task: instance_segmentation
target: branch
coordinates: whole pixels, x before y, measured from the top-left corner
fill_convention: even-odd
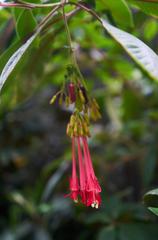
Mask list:
[[[23,8],[27,9],[42,8],[47,8],[51,7],[50,8],[58,6],[62,5],[61,4],[60,2],[48,4],[41,4],[27,3],[23,1],[21,1],[19,0],[17,3],[13,2],[8,3],[4,3],[0,2],[0,7],[10,7]]]

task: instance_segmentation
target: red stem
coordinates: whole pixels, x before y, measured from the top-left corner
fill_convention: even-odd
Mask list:
[[[14,3],[0,3],[0,7],[13,7],[24,8],[31,9],[35,7],[33,6],[24,4]]]

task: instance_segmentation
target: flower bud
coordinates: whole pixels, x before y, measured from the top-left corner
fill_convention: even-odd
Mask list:
[[[85,103],[85,99],[83,94],[81,90],[79,90],[79,95],[80,99],[83,104]]]
[[[75,87],[74,83],[70,83],[68,86],[69,96],[72,104],[73,103],[76,101]]]
[[[51,99],[50,102],[50,104],[54,104],[55,101],[57,97],[55,94]]]
[[[80,89],[84,98],[84,103],[88,104],[87,103],[89,102],[86,89],[85,90],[84,86],[80,86]]]

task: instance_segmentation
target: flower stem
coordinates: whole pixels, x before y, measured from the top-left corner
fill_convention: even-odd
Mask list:
[[[66,1],[63,0],[62,2],[63,16],[65,27],[67,35],[69,47],[70,47],[70,54],[72,62],[72,63],[75,67],[77,71],[77,72],[79,75],[82,83],[87,90],[87,88],[86,83],[80,71],[77,61],[75,51],[72,45],[72,41],[70,32],[68,24],[67,19],[65,12],[65,9]],[[67,2],[68,5],[70,3],[68,2]]]
[[[8,3],[4,3],[0,2],[0,7],[10,7],[23,8],[27,9],[42,8],[46,8],[50,7],[50,8],[58,6],[62,5],[61,4],[60,2],[47,4],[40,4],[28,3],[24,1],[20,0],[18,0],[16,3],[12,2]]]

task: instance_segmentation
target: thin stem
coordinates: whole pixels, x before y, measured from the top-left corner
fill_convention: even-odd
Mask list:
[[[101,22],[101,19],[100,18],[95,11],[94,11],[81,3],[68,2],[70,3],[68,4],[75,5],[81,8],[92,15],[94,17],[100,22]]]
[[[24,4],[18,3],[0,3],[0,7],[12,7],[21,8],[30,9],[35,8],[31,5]]]
[[[68,42],[70,49],[70,54],[72,55],[72,59],[74,60],[72,42],[70,31],[68,26],[67,17],[66,17],[64,5],[65,5],[65,1],[62,2],[63,17],[66,31],[67,34]]]
[[[47,8],[51,7],[50,8],[58,6],[62,5],[61,4],[60,2],[47,4],[41,4],[27,3],[23,1],[19,0],[17,2],[17,3],[12,2],[8,3],[0,3],[0,7],[9,7],[24,8],[28,9],[41,8]]]
[[[0,6],[3,7],[14,7],[30,9],[37,8],[50,7],[54,7],[54,9],[41,21],[35,31],[40,32],[44,24],[45,25],[55,13],[56,11],[62,7],[63,9],[63,16],[66,30],[71,53],[72,59],[72,61],[80,77],[80,79],[82,82],[83,86],[87,89],[86,83],[82,75],[78,66],[78,65],[73,47],[72,46],[71,34],[70,33],[67,21],[67,19],[64,8],[66,4],[67,5],[74,5],[86,11],[92,15],[96,18],[101,22],[101,20],[97,14],[91,9],[88,8],[84,5],[80,3],[69,2],[68,0],[61,0],[61,2],[54,3],[50,4],[41,4],[27,3],[22,0],[17,0],[17,3],[12,2],[10,3],[0,3]]]
[[[75,50],[73,49],[71,36],[68,24],[67,19],[65,12],[65,8],[64,8],[66,4],[71,4],[68,1],[67,3],[63,0],[62,2],[63,16],[64,21],[65,25],[66,32],[67,34],[68,42],[70,49],[70,53],[72,61],[72,63],[75,67],[81,79],[82,83],[87,90],[87,87],[84,79],[80,71],[77,61],[75,53]],[[76,4],[75,5],[76,7]]]
[[[56,11],[60,9],[61,6],[59,6],[61,5],[57,6],[54,8],[53,9],[39,24],[36,30],[37,31],[41,31],[41,30],[43,26],[44,25],[48,22],[55,13]]]
[[[49,24],[48,23],[45,29],[43,29],[45,30],[41,32],[44,33],[45,33],[45,31],[49,29],[49,27],[52,27],[52,25],[58,22],[63,19],[63,16],[59,16],[58,18],[54,19],[53,18],[53,22],[52,20]],[[77,12],[81,10],[81,8],[77,7],[77,8],[66,14],[66,18],[68,19],[75,15]]]
[[[17,0],[18,3],[27,4],[28,6],[28,4],[36,8],[47,8],[52,7],[50,8],[61,5],[61,3],[60,2],[45,4],[40,4],[32,3],[28,3],[22,0]]]
[[[101,22],[100,18],[96,13],[96,12],[79,2],[80,3],[71,2],[67,0],[64,1],[64,3],[62,2],[61,4],[61,2],[46,4],[40,4],[30,3],[26,3],[26,2],[22,0],[18,0],[17,3],[12,2],[8,3],[0,3],[0,7],[11,7],[24,8],[28,9],[39,8],[48,8],[64,5],[74,5],[79,7],[86,11],[92,15],[99,21]],[[152,0],[149,2],[157,2],[153,0]],[[147,0],[138,0],[141,1],[146,1],[147,3]]]
[[[54,40],[58,35],[62,30],[63,32],[64,26],[61,26],[61,27],[55,30],[54,31],[51,35],[50,32],[47,36],[43,36],[41,45],[41,49],[40,54],[38,51],[36,55],[35,53],[34,59],[32,59],[29,69],[30,69],[29,71],[30,75],[32,71],[33,73],[36,64],[37,62],[37,66],[38,65],[37,61],[40,57],[42,53],[43,52],[45,51],[45,47],[43,46],[51,44],[52,40],[53,42]],[[51,21],[47,24],[46,29],[56,23],[63,19],[63,16],[61,16],[57,17],[52,21]],[[81,8],[76,8],[76,9],[70,12],[66,15],[67,17],[67,19],[71,19],[77,12],[81,10]],[[41,32],[43,35],[45,31],[44,27]]]

